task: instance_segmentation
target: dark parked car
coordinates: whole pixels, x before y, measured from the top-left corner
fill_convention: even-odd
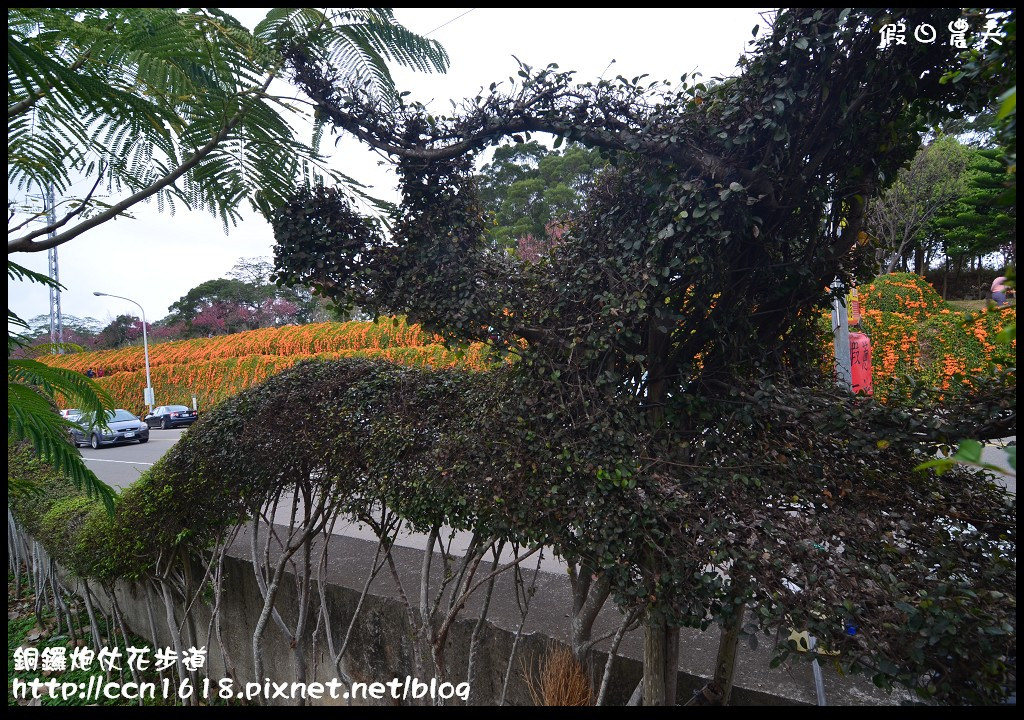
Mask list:
[[[169,405],[155,408],[151,413],[145,417],[145,423],[151,428],[158,426],[163,429],[167,429],[182,426],[187,426],[195,422],[198,416],[198,412],[183,405]]]
[[[106,421],[107,427],[100,427],[94,420],[93,413],[85,413],[77,420],[78,428],[72,429],[71,434],[76,447],[86,443],[95,449],[102,446],[137,441],[141,444],[149,441],[149,429],[145,422],[124,409],[118,409],[114,411],[108,411]]]

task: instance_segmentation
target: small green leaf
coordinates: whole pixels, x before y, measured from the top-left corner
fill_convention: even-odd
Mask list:
[[[997,114],[996,119],[997,121],[1002,119],[1011,113],[1015,111],[1016,88],[1014,87],[1004,93],[998,97],[996,101],[1000,102],[1000,108]]]
[[[950,458],[943,458],[925,462],[916,466],[913,470],[918,471],[923,471],[930,468],[934,468],[937,474],[941,475],[948,471],[956,463]]]
[[[957,451],[952,458],[966,462],[977,463],[981,461],[981,454],[983,447],[981,443],[975,440],[967,439],[961,442]]]

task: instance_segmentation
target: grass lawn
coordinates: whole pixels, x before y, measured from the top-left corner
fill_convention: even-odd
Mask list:
[[[979,311],[985,308],[990,301],[985,299],[980,300],[953,300],[947,301],[950,306],[955,309],[961,311]]]

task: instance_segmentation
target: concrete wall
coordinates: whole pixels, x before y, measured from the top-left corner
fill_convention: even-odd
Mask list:
[[[393,678],[416,677],[410,620],[395,581],[385,569],[375,580],[363,604],[342,668],[354,681],[387,682]],[[226,562],[221,625],[234,676],[240,683],[255,680],[251,638],[263,604],[249,556],[248,541],[243,535],[230,550]],[[533,705],[521,663],[538,660],[552,643],[567,643],[571,598],[567,577],[541,571],[513,665],[506,704]],[[472,704],[497,704],[521,614],[510,579],[503,575],[496,586],[477,658],[471,697]],[[743,647],[739,655],[733,705],[814,704],[814,687],[810,666],[804,662],[770,671],[767,638],[756,651]],[[328,608],[334,640],[339,646],[349,624],[374,555],[375,544],[355,538],[334,536],[331,541],[326,579]],[[131,630],[160,647],[171,646],[162,600],[151,591],[122,581],[116,590],[120,607]],[[713,629],[705,633],[682,630],[678,695],[682,702],[704,683],[714,660],[719,634]],[[642,676],[642,631],[628,635],[619,650],[607,703],[624,704]],[[448,678],[453,683],[465,682],[469,645],[483,593],[478,591],[453,627],[446,650]],[[900,699],[886,696],[864,679],[842,678],[826,667],[826,687],[830,704],[894,704]],[[295,655],[272,619],[265,629],[264,654],[265,675],[276,682],[296,680]],[[302,655],[306,681],[328,682],[339,675],[330,660],[322,634],[313,642],[317,613],[314,606]],[[214,682],[228,675],[215,637],[208,641],[212,597],[200,599],[195,612],[198,646],[208,646],[208,674]],[[422,551],[395,546],[393,552],[403,586],[411,598],[416,598]],[[277,601],[278,612],[290,623],[296,615],[295,582],[283,582]],[[606,607],[594,627],[595,638],[615,630],[622,618],[614,607]],[[147,595],[156,619],[157,638],[151,637]],[[607,656],[598,651],[595,662],[598,679]],[[278,699],[269,704],[296,704]],[[314,605],[319,605],[319,595],[314,590]],[[526,574],[528,583],[533,575],[532,567]],[[435,556],[435,567],[440,567],[440,556]]]

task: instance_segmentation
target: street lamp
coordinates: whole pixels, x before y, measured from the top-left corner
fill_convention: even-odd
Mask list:
[[[94,296],[107,296],[125,300],[137,305],[142,313],[144,349],[146,376],[147,384],[144,395],[144,401],[149,407],[150,415],[152,413],[154,402],[154,398],[150,375],[150,368],[148,350],[148,342],[146,330],[146,322],[144,310],[140,304],[135,301],[125,297],[111,294],[94,291]]]

